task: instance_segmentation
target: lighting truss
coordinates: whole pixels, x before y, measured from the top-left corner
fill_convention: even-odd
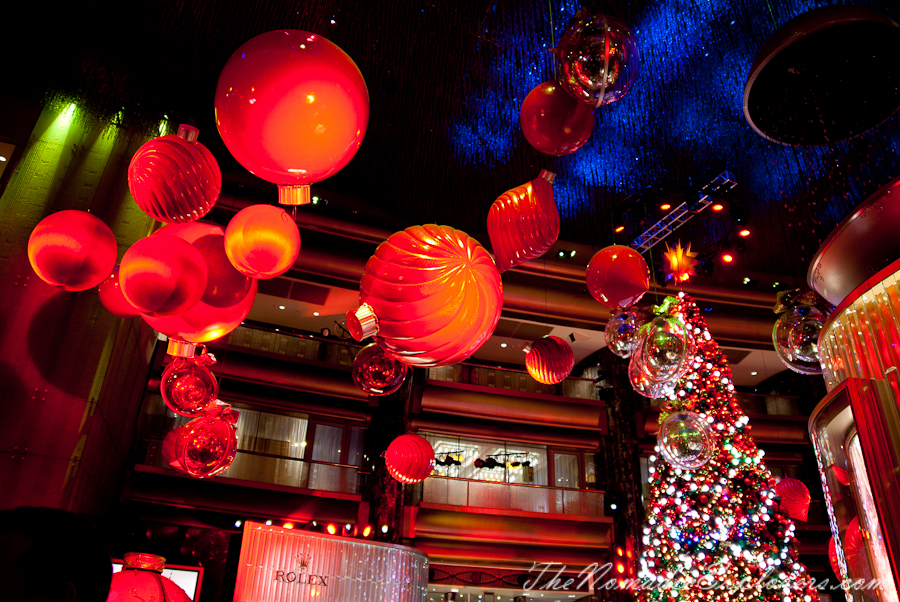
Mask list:
[[[632,241],[631,246],[641,253],[648,251],[713,203],[712,195],[717,192],[733,189],[737,184],[732,174],[725,170],[715,177],[698,192],[699,201],[685,201],[670,211],[661,219],[655,223]]]

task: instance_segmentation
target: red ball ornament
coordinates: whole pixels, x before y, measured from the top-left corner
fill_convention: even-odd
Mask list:
[[[115,316],[123,318],[130,318],[139,316],[140,312],[126,300],[122,292],[119,277],[119,267],[116,265],[111,274],[98,286],[98,294],[101,302],[106,309]]]
[[[232,265],[241,273],[252,278],[265,279],[277,277],[290,269],[299,254],[301,239],[296,223],[282,208],[268,205],[251,205],[238,212],[229,223],[225,233],[225,252]]]
[[[775,492],[781,499],[780,507],[791,518],[805,522],[807,519],[811,499],[809,490],[801,481],[791,478],[784,478],[775,486]]]
[[[369,98],[364,79],[353,60],[340,48],[320,35],[298,30],[279,30],[261,34],[244,43],[229,59],[219,77],[215,98],[216,123],[225,144],[235,158],[252,173],[279,186],[279,202],[296,205],[310,203],[309,185],[329,177],[345,166],[355,155],[365,135],[369,114]]]
[[[45,282],[55,287],[70,291],[83,291],[98,285],[112,272],[116,262],[117,248],[115,237],[109,227],[102,221],[90,213],[74,210],[63,210],[47,216],[36,225],[29,238],[27,249],[30,263],[37,275]]]
[[[207,281],[207,267],[201,255],[191,244],[176,236],[160,234],[155,234],[135,242],[126,252],[120,264],[120,282],[124,296],[132,305],[144,314],[152,317],[176,315],[185,311],[197,303],[203,295]]]
[[[191,602],[191,598],[173,581],[161,575],[164,568],[165,558],[151,554],[135,553],[125,553],[122,570],[112,575],[109,596],[105,602]]]
[[[429,476],[435,467],[435,460],[433,447],[424,437],[413,434],[404,434],[392,441],[384,455],[387,470],[393,478],[402,483],[409,484],[419,483]]]
[[[529,374],[538,382],[549,385],[561,382],[570,374],[574,366],[574,354],[569,344],[558,337],[548,335],[534,342],[526,356],[526,367]]]
[[[597,252],[590,261],[586,272],[586,282],[589,292],[598,302],[611,308],[627,307],[637,302],[649,289],[650,270],[644,258],[635,250],[622,245],[612,245]]]
[[[220,403],[207,406],[205,416],[194,419],[170,432],[163,441],[162,450],[164,460],[175,469],[197,478],[206,478],[214,476],[226,470],[234,460],[237,442],[235,425],[238,417],[238,412],[232,409],[229,404]]]
[[[539,257],[548,251],[558,239],[560,228],[560,219],[557,205],[554,199],[552,184],[555,174],[542,169],[538,177],[530,182],[506,192],[495,200],[491,207],[488,215],[487,226],[493,252],[498,269],[501,273],[526,261]]]
[[[219,196],[221,185],[221,172],[215,159],[208,149],[197,141],[198,129],[192,126],[181,124],[176,135],[168,135],[152,139],[141,146],[132,158],[128,170],[128,184],[134,200],[147,215],[161,222],[174,223],[190,222],[201,218],[211,210]]]
[[[396,391],[403,383],[408,371],[407,365],[387,355],[377,344],[373,343],[361,349],[353,361],[352,374],[354,382],[358,388],[369,395],[376,396],[387,395]]]
[[[493,260],[480,244],[465,233],[446,226],[427,225],[411,227],[392,235],[378,247],[367,263],[360,284],[360,308],[347,313],[348,328],[356,340],[378,335],[377,343],[390,355],[409,365],[427,367],[455,364],[473,354],[491,335],[498,322],[502,306],[502,281]]]
[[[162,374],[160,384],[160,392],[164,402],[174,413],[182,416],[193,417],[200,416],[208,405],[216,400],[218,392],[218,382],[208,366],[215,362],[215,357],[207,353],[188,358],[174,357],[172,361]]]
[[[543,153],[556,156],[569,154],[579,149],[591,136],[594,126],[594,114],[590,107],[576,99],[568,93],[555,81],[548,81],[537,86],[525,97],[520,114],[520,126],[527,140],[534,148]]]

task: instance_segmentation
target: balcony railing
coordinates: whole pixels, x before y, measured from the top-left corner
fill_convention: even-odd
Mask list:
[[[231,466],[219,476],[235,479],[299,488],[350,494],[358,494],[360,487],[360,479],[365,477],[367,473],[359,472],[359,467],[305,460],[258,452],[238,450]],[[168,468],[159,452],[160,439],[152,439],[145,464],[163,468]]]
[[[569,489],[519,484],[500,483],[465,479],[431,476],[424,481],[421,502],[455,506],[463,506],[542,513],[600,517],[604,516],[604,494],[600,491]]]

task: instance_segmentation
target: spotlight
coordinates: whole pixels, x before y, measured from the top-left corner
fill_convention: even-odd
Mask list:
[[[350,524],[346,524],[344,528],[344,529],[348,532],[352,530],[352,525]]]
[[[623,231],[624,231],[625,227],[621,225],[615,228],[615,233],[619,233]]]
[[[558,253],[558,257],[563,258],[566,256],[566,252],[564,250],[560,250]]]
[[[734,256],[730,253],[726,252],[721,255],[721,257],[722,261],[726,263],[730,263],[734,261]]]
[[[286,308],[287,307],[283,305],[279,305],[278,308],[280,310],[285,310]]]
[[[236,522],[235,520],[234,527],[237,528],[241,528],[242,524],[243,524],[241,520],[237,520]]]
[[[273,522],[270,518],[269,520],[265,521],[265,525],[267,526],[271,526]]]
[[[739,236],[744,237],[748,237],[750,234],[750,230],[746,229],[743,229],[738,232]]]
[[[506,343],[501,343],[500,346],[501,348],[505,348],[509,345]]]
[[[760,282],[756,279],[754,279],[747,277],[745,277],[742,282],[745,286],[751,287],[755,287]]]
[[[362,535],[365,538],[369,538],[372,533],[372,527],[368,524],[363,530]]]
[[[712,205],[711,209],[714,211],[718,212],[723,210],[724,209],[724,205],[720,203],[716,203]]]
[[[321,314],[317,311],[314,311],[313,314],[314,317],[317,317]]]
[[[294,528],[294,524],[290,522],[288,522],[283,524],[283,528],[288,529],[292,529]]]
[[[332,524],[328,524],[326,528],[326,531],[331,535],[335,535],[337,531],[336,525]]]
[[[389,529],[388,525],[382,525],[381,528],[381,533],[383,534],[387,534]]]
[[[570,258],[575,256],[576,255],[576,251],[575,250],[571,250],[570,252],[569,250],[569,256]]]
[[[671,204],[668,203],[664,203],[660,205],[660,210],[665,211],[669,211],[671,208]]]

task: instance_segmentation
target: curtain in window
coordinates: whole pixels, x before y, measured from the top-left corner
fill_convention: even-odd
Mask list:
[[[575,454],[564,454],[556,453],[554,456],[554,465],[555,481],[552,486],[566,488],[579,488],[579,483],[578,456]]]

